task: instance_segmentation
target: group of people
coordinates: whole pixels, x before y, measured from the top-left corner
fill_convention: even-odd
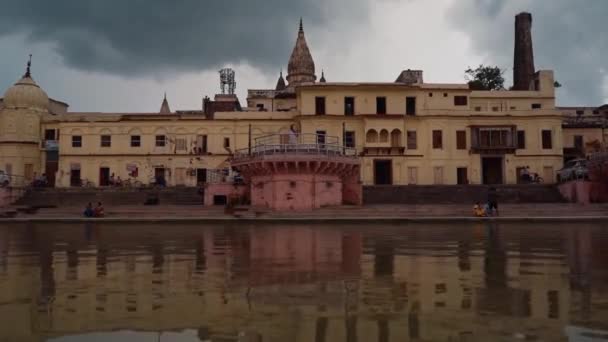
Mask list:
[[[473,210],[473,214],[477,217],[484,217],[497,216],[499,215],[498,208],[498,197],[496,188],[492,187],[488,191],[486,204],[482,205],[478,202],[474,205]]]
[[[114,173],[112,173],[109,180],[109,185],[111,186],[115,186],[119,187],[123,185],[123,183],[120,177],[121,176],[117,176],[117,178]]]
[[[520,181],[523,183],[542,183],[542,178],[536,173],[531,173],[529,169],[529,166],[525,166],[522,170],[520,176]]]
[[[88,218],[97,217],[97,218],[106,216],[105,215],[105,213],[104,208],[101,202],[98,202],[96,207],[94,209],[91,202],[89,202],[84,211],[84,216]]]
[[[45,187],[48,185],[48,181],[47,177],[45,173],[42,174],[38,176],[35,173],[34,176],[34,181],[33,179],[32,186],[35,187]]]

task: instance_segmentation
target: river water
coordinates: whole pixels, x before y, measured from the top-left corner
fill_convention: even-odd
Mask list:
[[[471,223],[467,224],[340,225],[221,225],[17,224],[0,226],[0,341],[143,341],[265,341],[357,342],[422,341],[608,341],[608,224]]]

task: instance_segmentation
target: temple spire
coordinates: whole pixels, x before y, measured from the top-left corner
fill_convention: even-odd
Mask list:
[[[286,87],[285,81],[283,77],[282,70],[283,69],[281,69],[279,78],[276,85],[275,90],[277,91],[281,91],[285,89]]]
[[[164,94],[164,99],[163,99],[159,113],[160,114],[171,114],[171,112],[167,98],[166,91]]]
[[[25,73],[23,77],[26,78],[31,78],[31,68],[32,54],[29,54],[29,59],[27,63],[26,73]]]
[[[287,81],[290,87],[309,82],[315,82],[316,78],[315,73],[315,67],[314,62],[306,41],[303,26],[303,22],[301,17],[300,21],[299,30],[294,48],[291,55],[288,65]]]
[[[324,70],[322,70],[322,74],[320,80],[318,80],[322,83],[326,83],[326,80],[324,76]]]

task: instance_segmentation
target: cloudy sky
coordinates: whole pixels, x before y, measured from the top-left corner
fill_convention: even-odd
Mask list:
[[[299,18],[303,17],[306,35],[319,75],[322,68],[328,81],[393,81],[402,69],[424,69],[426,82],[463,82],[465,68],[482,64],[498,65],[506,70],[507,83],[511,84],[514,15],[522,11],[533,12],[533,36],[537,69],[553,69],[562,87],[558,92],[558,105],[599,105],[608,102],[608,25],[604,24],[608,13],[608,0],[259,0],[227,0],[221,1],[171,0],[0,0],[0,94],[23,74],[28,53],[33,53],[33,77],[52,97],[69,103],[73,111],[157,111],[166,90],[172,109],[200,109],[202,96],[216,94],[219,89],[218,69],[229,66],[236,70],[237,93],[244,103],[247,88],[269,88],[274,86],[280,70],[285,68],[296,37]]]

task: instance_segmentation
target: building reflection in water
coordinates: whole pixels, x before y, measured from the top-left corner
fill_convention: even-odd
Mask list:
[[[148,336],[188,341],[343,341],[351,342],[428,341],[486,341],[510,334],[521,334],[544,340],[559,341],[586,327],[606,331],[608,291],[607,231],[600,225],[581,226],[576,229],[566,225],[428,225],[351,227],[291,226],[262,227],[248,226],[228,227],[100,225],[41,225],[0,227],[0,319],[16,323],[0,325],[0,341],[38,341],[48,339],[58,341],[104,333],[115,341],[147,340]]]

